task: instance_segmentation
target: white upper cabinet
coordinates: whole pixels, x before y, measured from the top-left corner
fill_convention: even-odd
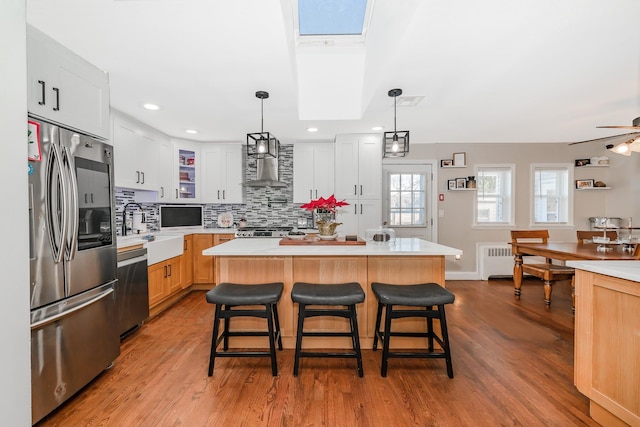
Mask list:
[[[157,173],[158,179],[157,184],[158,192],[157,201],[162,202],[171,202],[172,198],[175,194],[174,182],[173,181],[174,176],[173,171],[174,164],[173,159],[173,148],[169,138],[163,137],[158,141],[157,150]]]
[[[203,177],[202,186],[203,190],[202,203],[237,204],[243,203],[243,179],[242,144],[228,144],[208,143],[202,146]]]
[[[382,195],[382,146],[381,135],[349,134],[336,136],[335,153],[335,194],[338,199],[356,198],[363,199],[381,199]]]
[[[294,145],[293,158],[293,203],[306,203],[313,199],[321,197],[328,197],[334,193],[334,144],[330,143],[299,143]]]
[[[158,144],[156,140],[163,138],[161,134],[153,129],[119,112],[114,110],[112,115],[113,123],[112,141],[114,146],[114,160],[115,186],[125,188],[158,191],[158,171],[157,162],[158,156]]]
[[[33,27],[27,25],[27,49],[28,109],[30,114],[75,130],[97,136],[106,139],[110,139],[110,115],[108,75]]]
[[[343,223],[340,227],[341,234],[356,234],[363,238],[367,229],[380,227],[382,219],[382,140],[380,135],[350,134],[348,135],[336,135],[335,156],[335,193],[337,200],[345,199],[350,205],[337,209],[336,221]]]

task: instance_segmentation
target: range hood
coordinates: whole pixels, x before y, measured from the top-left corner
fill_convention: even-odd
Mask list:
[[[256,159],[257,165],[257,179],[243,184],[248,187],[287,187],[287,184],[278,180],[278,158],[269,157],[267,158],[260,158]]]

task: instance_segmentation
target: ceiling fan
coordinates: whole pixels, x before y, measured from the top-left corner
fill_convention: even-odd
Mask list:
[[[633,129],[639,131],[639,132],[634,132],[589,140],[572,143],[568,145],[582,144],[581,143],[597,141],[605,142],[611,142],[605,147],[613,152],[627,156],[630,156],[632,151],[640,152],[640,118],[639,116],[632,121],[632,126],[596,126],[599,128]]]

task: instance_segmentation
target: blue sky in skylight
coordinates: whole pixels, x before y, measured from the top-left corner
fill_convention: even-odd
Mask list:
[[[358,35],[362,34],[364,20],[367,2],[367,0],[298,0],[299,30],[301,36],[326,35]]]

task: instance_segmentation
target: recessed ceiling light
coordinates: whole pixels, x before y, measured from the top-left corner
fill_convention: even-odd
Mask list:
[[[310,132],[317,132],[318,130],[318,128],[314,127],[311,127],[307,128],[307,131]]]
[[[382,126],[376,126],[372,127],[372,130],[375,131],[379,131],[384,129],[384,127]]]
[[[192,129],[188,129],[187,128],[186,133],[193,134],[198,134],[198,130]]]
[[[159,106],[155,104],[150,103],[146,103],[142,105],[144,108],[150,110],[155,111],[160,109],[160,106]]]

